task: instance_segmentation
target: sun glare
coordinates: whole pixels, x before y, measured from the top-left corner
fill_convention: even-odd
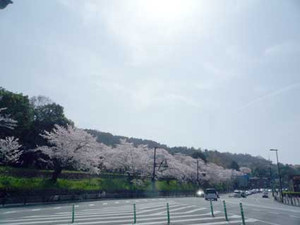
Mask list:
[[[190,12],[192,8],[190,4],[186,1],[178,0],[152,0],[150,1],[139,1],[138,4],[138,8],[141,15],[145,18],[149,20],[157,20],[166,22],[170,22],[175,21],[179,19],[181,19],[185,16]]]

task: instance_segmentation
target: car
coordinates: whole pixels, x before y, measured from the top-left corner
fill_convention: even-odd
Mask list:
[[[241,197],[246,198],[246,196],[247,196],[245,191],[241,191]]]
[[[237,190],[234,190],[234,192],[233,197],[237,198],[241,198],[242,196],[241,195],[241,191]]]
[[[201,189],[199,189],[196,193],[196,197],[204,197],[204,191]]]
[[[205,200],[212,200],[217,201],[218,199],[218,194],[215,188],[207,188],[205,191],[205,192],[204,196]]]
[[[262,195],[262,198],[268,198],[269,196],[268,197],[268,192],[266,191],[264,191]]]

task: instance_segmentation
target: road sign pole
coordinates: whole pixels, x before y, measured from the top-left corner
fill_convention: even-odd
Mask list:
[[[213,207],[212,200],[210,200],[210,205],[212,217],[214,217]]]
[[[72,208],[72,223],[74,223],[75,215],[75,207],[73,203]]]
[[[133,204],[134,212],[134,222],[132,223],[136,224],[136,204]]]
[[[229,221],[228,218],[226,204],[225,199],[224,201],[223,199],[224,211],[226,221]]]
[[[244,210],[243,209],[242,203],[240,203],[240,207],[242,220],[242,225],[245,225]]]
[[[167,221],[169,225],[170,223],[170,218],[169,207],[169,203],[167,203]]]

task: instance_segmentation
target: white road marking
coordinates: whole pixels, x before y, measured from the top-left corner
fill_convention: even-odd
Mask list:
[[[278,207],[274,207],[264,206],[258,204],[254,204],[243,202],[243,205],[248,206],[256,207],[257,208],[261,208],[275,210],[283,211],[294,212],[298,213],[299,211],[291,209],[282,208]],[[234,204],[236,205],[237,203],[230,200],[226,200],[226,203]]]
[[[89,204],[89,207],[91,207],[95,206],[95,204]]]
[[[132,224],[132,216],[118,217],[116,220],[116,217],[105,217],[107,218],[99,217],[92,217],[88,215],[84,217],[76,217],[76,224],[100,224],[106,223],[114,224],[112,223]],[[179,215],[181,216],[172,216],[171,220],[178,223],[180,222],[186,224],[186,222],[191,222],[212,221],[212,223],[204,223],[207,224],[228,224],[228,221],[216,222],[212,220],[225,219],[222,217],[214,217],[208,216],[199,218],[199,215],[183,215],[185,216]],[[54,221],[61,224],[70,222],[70,217],[66,217],[62,218],[57,218],[54,220],[50,218],[45,218],[45,220],[35,219],[30,221],[22,220],[5,220],[0,222],[7,222],[11,225],[21,225],[42,224],[49,223]],[[140,223],[145,224],[162,224],[162,221],[166,220],[165,216],[155,217],[155,219],[160,221],[153,222],[153,216],[149,214],[148,218],[143,217],[138,219]],[[253,219],[247,219],[246,222],[253,222],[258,221]],[[233,221],[234,217],[229,217],[231,223]],[[195,216],[197,218],[191,218]],[[239,220],[233,222],[239,222]]]
[[[109,203],[103,203],[103,205],[107,205]]]
[[[300,218],[300,217],[292,215],[288,215],[291,217],[298,218]]]
[[[256,220],[258,221],[266,224],[273,225],[281,225],[279,224],[278,224],[270,222],[260,220]]]
[[[118,200],[117,202],[116,200],[115,204],[119,204]]]
[[[56,208],[52,208],[55,209],[61,209],[61,207],[54,207]]]
[[[199,211],[201,211],[206,209],[208,208],[197,208],[199,209],[195,209],[188,211],[182,213],[184,214],[188,214],[193,213]]]
[[[4,212],[4,214],[8,214],[15,213],[18,211],[6,211],[8,212]]]
[[[40,211],[42,209],[38,208],[40,209],[33,209],[30,211]]]

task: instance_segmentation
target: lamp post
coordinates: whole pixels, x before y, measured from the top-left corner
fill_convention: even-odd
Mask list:
[[[280,199],[283,203],[283,197],[282,188],[282,184],[280,170],[278,158],[278,149],[270,149],[270,151],[276,152],[277,165],[278,171],[279,180],[280,190]]]
[[[272,166],[271,168],[272,164],[271,161],[269,166],[270,174],[270,186],[272,189],[272,195],[274,198],[274,185],[272,171]],[[270,159],[269,160],[270,162]]]

